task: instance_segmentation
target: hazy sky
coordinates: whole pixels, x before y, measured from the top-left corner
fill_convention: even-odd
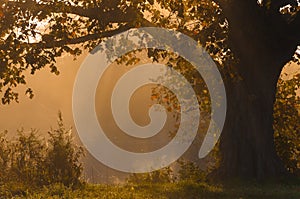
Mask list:
[[[28,86],[33,88],[35,95],[33,99],[29,99],[25,96],[23,94],[25,90],[24,87],[20,87],[20,103],[13,103],[5,106],[1,105],[0,120],[1,121],[0,130],[9,130],[11,133],[22,127],[26,129],[34,128],[39,129],[42,131],[48,131],[50,126],[56,126],[57,114],[59,110],[62,111],[65,122],[68,125],[73,126],[72,109],[72,94],[73,86],[77,71],[85,57],[85,55],[81,55],[75,62],[71,56],[66,56],[59,59],[57,64],[61,73],[57,76],[50,73],[48,68],[37,72],[34,76],[27,76]],[[284,71],[288,73],[291,71],[299,71],[300,66],[292,63],[289,70]]]
[[[27,76],[27,86],[31,87],[34,91],[35,96],[33,99],[29,99],[22,94],[25,92],[25,87],[21,87],[18,89],[20,92],[20,103],[14,103],[0,107],[0,119],[1,123],[0,127],[0,131],[8,130],[10,137],[14,135],[17,129],[23,128],[27,131],[33,128],[37,129],[42,133],[46,133],[51,127],[55,128],[57,119],[58,111],[63,113],[64,122],[68,127],[72,126],[76,133],[72,115],[72,91],[77,71],[79,68],[86,55],[81,55],[78,59],[74,61],[72,56],[68,56],[58,59],[57,64],[61,73],[57,76],[49,72],[49,69],[42,70],[38,72],[33,76]],[[105,170],[107,172],[102,172],[102,179],[121,175],[118,173],[100,164],[94,159],[89,156],[88,176],[97,175],[93,173]],[[109,85],[116,73],[116,77],[120,76],[115,68],[107,76],[106,80],[101,80],[101,83]],[[289,69],[285,69],[284,73],[293,73],[300,70],[300,66],[293,64],[288,66]],[[136,102],[137,106],[147,105],[147,101],[145,97],[141,104]],[[120,140],[116,139],[115,141],[119,146],[124,146]],[[111,114],[102,114],[107,118],[111,118]],[[154,148],[159,147],[162,143],[157,142]],[[96,110],[99,112],[102,108],[96,105]],[[165,142],[169,138],[162,138],[158,138]],[[147,111],[143,110],[139,114],[146,114]],[[97,92],[96,100],[99,96],[101,92]],[[142,144],[145,148],[147,150],[148,145]],[[109,123],[105,124],[112,130]],[[104,90],[110,86],[105,86]],[[139,120],[142,124],[143,120]],[[199,149],[195,147],[195,151]],[[142,118],[135,118],[138,120]],[[135,150],[132,147],[131,150]],[[168,126],[167,128],[172,128]]]
[[[33,99],[29,99],[23,95],[24,91],[24,87],[19,87],[20,95],[20,102],[18,103],[13,102],[12,104],[0,107],[1,112],[0,115],[1,124],[0,129],[2,130],[6,129],[10,132],[14,131],[19,128],[24,127],[25,129],[36,128],[44,131],[49,129],[50,125],[55,126],[57,118],[58,110],[62,111],[66,124],[73,126],[72,112],[71,109],[73,84],[75,79],[76,73],[84,57],[82,56],[74,62],[71,56],[66,56],[63,58],[58,59],[58,64],[60,72],[61,72],[59,76],[50,73],[48,68],[37,72],[34,76],[27,76],[27,85],[33,89],[35,95]]]

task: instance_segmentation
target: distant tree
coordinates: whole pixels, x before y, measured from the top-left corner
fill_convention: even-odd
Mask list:
[[[299,88],[300,90],[300,73],[299,73],[288,80],[279,79],[278,84],[275,104],[274,107],[274,121],[275,139],[275,143],[278,154],[285,164],[286,167],[290,172],[300,176],[300,121],[300,96],[296,94]]]

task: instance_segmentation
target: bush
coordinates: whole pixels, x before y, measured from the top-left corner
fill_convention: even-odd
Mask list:
[[[139,174],[134,173],[130,175],[128,179],[127,178],[128,183],[141,184],[165,183],[172,182],[174,181],[173,172],[171,168],[169,167],[165,167],[165,168],[147,173]]]
[[[8,175],[7,175],[9,168],[11,152],[9,145],[9,143],[7,139],[7,131],[0,133],[0,172],[0,184],[1,184],[10,176]]]
[[[73,138],[71,133],[71,129],[66,130],[64,126],[61,114],[59,114],[58,129],[49,131],[50,139],[47,141],[50,143],[50,147],[48,147],[45,161],[45,165],[47,169],[49,178],[48,179],[50,184],[57,183],[62,183],[65,185],[80,185],[80,179],[82,171],[82,165],[80,162],[80,158],[83,154],[83,148],[73,144]]]
[[[179,180],[184,181],[201,182],[207,181],[206,180],[207,173],[199,168],[200,167],[193,162],[184,160],[179,160],[178,162],[180,166],[178,173]]]
[[[12,180],[17,180],[15,181],[37,186],[45,184],[44,175],[45,170],[44,161],[46,153],[46,148],[43,140],[39,139],[37,132],[33,129],[27,136],[22,129],[21,131],[18,131],[18,136],[17,140],[12,142],[10,147],[11,155],[10,153],[11,159],[10,172]]]
[[[83,155],[83,148],[74,144],[71,129],[66,130],[63,124],[63,120],[61,114],[59,114],[58,123],[58,128],[50,131],[48,140],[42,139],[39,137],[36,130],[32,130],[28,133],[26,133],[22,130],[18,131],[16,139],[9,141],[7,138],[7,132],[0,133],[0,195],[15,195],[24,194],[29,189],[34,189],[53,184],[60,183],[68,187],[72,187],[81,185],[82,164],[80,163],[80,159]],[[8,190],[16,190],[12,192]]]

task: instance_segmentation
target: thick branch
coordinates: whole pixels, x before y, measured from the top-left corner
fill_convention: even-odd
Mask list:
[[[53,3],[45,4],[37,3],[34,1],[32,1],[31,4],[19,2],[9,2],[8,5],[14,7],[20,8],[23,10],[27,10],[29,9],[34,12],[34,11],[37,12],[45,10],[49,12],[50,13],[66,13],[73,14],[91,19],[96,19],[103,22],[108,23],[119,23],[128,21],[129,14],[133,14],[128,12],[120,10],[117,6],[113,9],[104,9],[106,8],[99,6],[101,7],[84,8],[77,6],[68,5],[62,2]]]
[[[257,4],[255,0],[244,1],[234,0],[214,0],[219,4],[223,11],[224,16],[229,20],[229,26],[235,26],[231,29],[245,29],[245,27],[254,28],[257,32],[263,30],[266,37],[272,36],[272,41],[282,41],[283,38],[287,39],[289,43],[300,44],[300,35],[299,37],[300,26],[299,11],[295,18],[292,22],[288,22],[279,11],[280,7],[281,7],[287,4],[293,4],[296,2],[293,0],[272,0],[271,8],[267,9],[266,7],[261,7]],[[242,27],[236,27],[237,21]]]
[[[98,33],[86,35],[81,37],[56,41],[48,42],[42,41],[38,43],[23,43],[23,45],[39,48],[41,48],[45,49],[50,48],[61,47],[67,45],[78,44],[94,40],[104,38],[110,37],[116,34],[118,34],[129,29],[133,27],[133,25],[129,24],[125,24],[127,25],[122,26],[117,29],[112,30],[108,31],[103,31],[102,33]],[[7,45],[3,44],[1,46],[0,44],[0,49],[5,49]]]
[[[98,39],[110,37],[114,35],[118,34],[129,29],[133,27],[131,24],[127,24],[123,26],[122,26],[117,29],[112,30],[108,31],[104,31],[101,33],[99,33],[91,34],[76,38],[63,40],[51,42],[49,43],[44,43],[42,42],[33,44],[31,45],[35,45],[39,47],[48,48],[58,47],[66,45],[78,44]]]
[[[300,45],[300,12],[299,10],[296,16],[293,20],[289,25],[289,32],[291,33],[291,37],[292,35],[296,40],[297,44]]]

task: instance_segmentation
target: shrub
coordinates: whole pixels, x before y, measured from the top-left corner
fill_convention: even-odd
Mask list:
[[[44,177],[45,166],[44,165],[44,161],[46,153],[46,148],[43,140],[38,137],[37,132],[33,129],[27,136],[23,130],[18,131],[18,137],[16,141],[12,142],[11,147],[10,145],[11,151],[11,164],[10,169],[11,177],[16,179],[16,181],[28,184],[32,184],[38,186],[45,184]]]
[[[10,175],[7,175],[9,169],[10,161],[11,151],[8,145],[9,145],[9,143],[7,139],[7,131],[0,133],[0,172],[0,184],[1,184],[5,181],[6,181],[9,176]]]
[[[179,180],[186,181],[201,182],[199,181],[204,182],[206,179],[206,175],[205,171],[201,170],[198,165],[197,165],[193,162],[185,160],[179,160],[178,162],[180,166],[178,173]]]
[[[4,188],[10,186],[11,186],[10,190],[17,190],[10,194],[16,195],[13,193],[25,193],[27,189],[33,189],[53,184],[60,183],[66,186],[71,187],[81,185],[82,164],[80,163],[80,159],[83,155],[83,148],[76,145],[73,140],[71,129],[65,130],[61,113],[59,113],[58,124],[58,128],[50,131],[48,140],[42,139],[39,137],[36,130],[32,130],[28,133],[25,133],[23,129],[18,131],[17,137],[10,142],[7,138],[7,132],[0,133],[0,186],[1,190],[0,195],[7,194],[8,189]]]
[[[57,183],[62,183],[65,185],[80,185],[80,179],[82,171],[82,165],[80,162],[80,158],[83,154],[83,148],[78,146],[74,144],[73,138],[71,133],[71,129],[66,130],[64,126],[63,121],[61,114],[59,114],[58,125],[58,129],[52,130],[49,132],[50,138],[48,141],[50,145],[47,150],[47,153],[45,161],[45,165],[47,169],[49,178],[48,179],[50,184]]]
[[[144,184],[153,183],[165,183],[172,182],[174,181],[173,172],[171,168],[169,167],[165,167],[165,168],[147,173],[139,174],[134,173],[130,175],[127,181],[128,181],[128,183]]]

